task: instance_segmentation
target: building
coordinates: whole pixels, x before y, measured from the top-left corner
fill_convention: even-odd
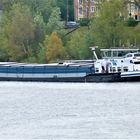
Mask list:
[[[75,20],[79,20],[83,18],[88,18],[88,19],[94,16],[95,12],[97,9],[95,5],[96,5],[94,0],[74,0],[74,10]]]
[[[97,3],[97,0],[96,1],[94,0],[74,0],[74,10],[75,20],[78,20],[84,18],[88,18],[88,19],[95,16],[96,14],[94,13],[97,13],[99,7],[98,7],[100,2],[98,1]],[[128,5],[128,16],[133,18],[138,21],[140,21],[140,2],[136,2],[138,1],[136,0],[126,0],[126,4]],[[139,3],[139,5],[137,4]]]
[[[128,7],[129,17],[131,17],[138,21],[140,21],[140,9],[139,4],[138,6],[135,0],[128,0]]]

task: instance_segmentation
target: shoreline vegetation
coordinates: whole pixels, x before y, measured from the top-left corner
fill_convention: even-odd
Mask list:
[[[81,26],[77,29],[72,32],[71,33],[71,29],[65,29],[64,24],[66,20],[66,0],[59,0],[59,2],[56,0],[41,0],[37,1],[33,0],[15,0],[11,1],[1,0],[3,5],[3,11],[0,18],[0,61],[14,61],[18,62],[39,63],[47,63],[56,62],[59,60],[70,60],[68,59],[77,60],[92,59],[92,53],[89,47],[95,46],[99,46],[99,48],[106,48],[120,46],[135,47],[140,48],[140,23],[136,23],[134,19],[128,16],[127,8],[123,1],[117,0],[110,0],[109,2],[105,1],[101,5],[100,9],[97,14],[96,12],[94,17],[90,17],[88,26]],[[70,2],[69,11],[70,15],[69,20],[74,20],[73,13],[73,4],[74,3]]]

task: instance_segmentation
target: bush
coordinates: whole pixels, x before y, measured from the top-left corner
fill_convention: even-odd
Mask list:
[[[80,19],[78,22],[80,23],[80,26],[88,26],[90,21],[90,20],[86,18],[82,18],[84,19]]]
[[[134,18],[130,17],[127,22],[127,25],[131,27],[133,27],[137,25],[138,24],[138,20],[137,22]]]

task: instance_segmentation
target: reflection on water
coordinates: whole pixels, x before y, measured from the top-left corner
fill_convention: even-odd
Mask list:
[[[32,139],[36,138],[41,139],[104,139],[126,139],[130,138],[134,139],[140,139],[140,87],[140,83],[45,83],[37,82],[39,83],[23,82],[0,82],[0,139],[8,138],[11,139]]]

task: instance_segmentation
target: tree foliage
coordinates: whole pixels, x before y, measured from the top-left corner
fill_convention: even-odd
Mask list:
[[[10,11],[5,18],[2,25],[3,29],[3,34],[5,38],[6,41],[7,39],[7,46],[9,49],[9,55],[11,60],[21,60],[19,59],[27,56],[30,55],[31,47],[30,49],[34,36],[34,28],[32,18],[32,16],[28,7],[24,6],[22,6],[19,4],[14,4],[11,9]]]
[[[111,47],[121,45],[119,44],[121,41],[123,42],[125,38],[124,34],[126,31],[125,24],[125,20],[127,16],[127,13],[126,8],[124,4],[121,0],[111,0],[103,3],[102,7],[99,12],[98,14],[99,14],[97,18],[93,21],[92,25],[92,29],[91,31],[93,35],[94,40],[96,41],[96,45],[98,45],[101,47]]]
[[[52,32],[51,36],[50,37],[46,42],[48,43],[44,45],[47,45],[47,53],[46,51],[47,60],[50,64],[50,62],[55,62],[62,59],[63,57],[63,53],[62,42],[60,38],[58,36],[56,32]]]
[[[50,34],[53,32],[57,32],[58,34],[62,36],[63,35],[65,34],[64,25],[60,18],[60,13],[61,15],[60,10],[60,8],[56,7],[53,9],[48,22],[47,25],[47,33]]]
[[[57,6],[60,7],[61,11],[61,17],[65,22],[67,19],[67,17],[69,21],[73,21],[74,19],[74,9],[73,0],[57,0],[56,3],[57,1]],[[67,16],[68,13],[68,18]]]
[[[84,30],[80,32],[78,32],[78,31],[73,34],[70,39],[67,43],[67,51],[69,59],[89,59],[91,58],[90,49],[92,40],[91,42],[90,38],[91,39],[89,34],[88,31],[86,33],[85,30]]]
[[[60,59],[91,59],[90,47],[94,46],[94,45],[108,48],[110,47],[123,45],[129,46],[136,45],[140,47],[140,42],[139,38],[140,26],[138,23],[132,25],[132,23],[137,23],[128,18],[128,13],[125,1],[126,2],[129,2],[129,0],[95,0],[96,4],[98,8],[96,18],[91,16],[89,17],[93,19],[87,21],[89,28],[81,27],[77,30],[68,29],[64,29],[64,21],[69,20],[73,20],[74,12],[73,0],[0,0],[3,11],[1,16],[0,14],[0,61],[11,61],[34,62],[44,63],[49,62],[54,62]],[[139,0],[134,0],[135,4],[139,7]]]
[[[58,34],[62,36],[65,33],[63,23],[61,22],[60,13],[61,15],[60,10],[57,6],[56,4],[56,0],[44,0],[13,0],[2,0],[2,3],[4,8],[4,12],[2,22],[0,26],[1,30],[0,36],[1,52],[2,53],[1,58],[5,57],[3,56],[8,57],[8,60],[17,61],[28,61],[29,59],[38,60],[38,58],[42,58],[39,55],[44,50],[41,44],[44,40],[46,35],[50,35],[54,31],[58,32]]]

